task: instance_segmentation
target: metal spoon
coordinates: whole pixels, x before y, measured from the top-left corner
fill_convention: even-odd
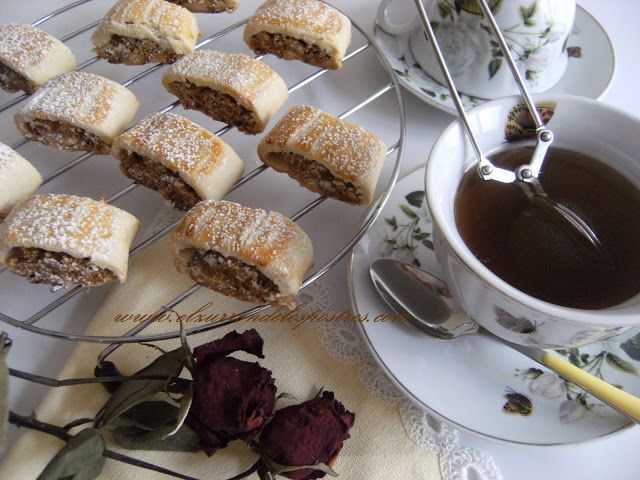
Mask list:
[[[464,335],[479,334],[489,337],[519,352],[556,373],[565,379],[572,382],[634,422],[640,424],[640,399],[615,387],[566,361],[559,356],[534,347],[517,344],[497,336],[479,325],[457,306],[446,284],[424,270],[410,264],[391,259],[377,259],[370,264],[370,275],[376,290],[387,304],[399,315],[410,315],[409,323],[421,332],[433,337],[444,340],[453,340]]]

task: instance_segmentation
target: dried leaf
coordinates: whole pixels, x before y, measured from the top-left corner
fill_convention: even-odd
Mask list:
[[[200,450],[199,442],[195,433],[186,425],[182,425],[176,433],[167,438],[167,434],[174,430],[174,424],[164,426],[152,431],[150,431],[131,426],[121,426],[116,428],[112,433],[117,444],[124,448],[132,450],[194,452]]]
[[[96,417],[95,428],[101,428],[136,405],[148,400],[154,395],[164,390],[171,379],[177,378],[184,366],[183,362],[185,353],[182,347],[159,356],[149,365],[133,375],[159,375],[166,376],[168,380],[145,380],[124,382],[116,390],[102,408]]]
[[[183,395],[181,401],[180,406],[175,424],[173,429],[163,437],[163,440],[177,433],[183,425],[189,412],[193,399],[193,384],[190,384]]]
[[[424,201],[425,197],[425,191],[423,190],[417,190],[419,191],[414,191],[406,195],[405,198],[409,204],[413,206],[418,208],[421,207]]]
[[[638,372],[634,365],[618,356],[612,353],[607,353],[605,358],[608,364],[612,367],[623,372],[634,375],[638,375]]]
[[[311,465],[289,466],[279,464],[270,459],[266,457],[262,457],[261,459],[266,466],[270,473],[277,475],[279,474],[305,469],[309,469],[318,470],[333,477],[338,477],[339,475],[325,463],[318,463]]]
[[[8,428],[8,399],[9,377],[8,369],[6,359],[10,344],[6,333],[2,332],[0,335],[0,453],[2,453],[5,446]]]
[[[276,398],[276,400],[282,399],[297,400],[298,400],[295,396],[286,392],[281,392]]]
[[[38,477],[38,480],[56,480],[60,479],[87,480],[98,478],[104,466],[106,459],[103,455],[106,448],[105,442],[100,432],[95,429],[89,428],[83,430],[73,437],[67,443],[53,458]]]
[[[133,407],[123,414],[112,420],[111,425],[117,427],[133,427],[148,431],[152,431],[165,426],[174,425],[178,416],[179,411],[177,407],[165,401],[145,401]]]
[[[640,333],[638,333],[627,340],[620,345],[620,348],[631,358],[636,361],[640,361]]]
[[[94,376],[98,378],[102,377],[121,376],[121,374],[113,362],[107,361],[103,361],[97,365],[94,369]],[[108,393],[113,394],[115,391],[120,386],[121,382],[109,382],[100,384],[106,389]]]

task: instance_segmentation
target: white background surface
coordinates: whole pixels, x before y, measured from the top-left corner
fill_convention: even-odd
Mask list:
[[[538,448],[504,445],[464,434],[460,444],[474,447],[492,454],[506,479],[559,479],[580,478],[584,480],[608,479],[631,480],[640,478],[640,456],[637,449],[640,444],[640,428],[635,428],[603,440],[575,446]],[[615,0],[608,2],[592,0],[578,2],[599,20],[611,36],[617,55],[617,72],[611,88],[602,101],[640,116],[640,98],[636,87],[640,71],[638,64],[638,20],[640,16],[640,3],[636,0]],[[431,146],[440,131],[452,120],[450,116],[425,105],[406,91],[404,95],[407,112],[407,143],[402,172],[407,172],[425,161]],[[21,369],[55,376],[72,344],[21,332],[3,324],[1,329],[9,331],[15,345],[10,356],[10,364]],[[41,15],[67,3],[67,0],[0,0],[0,23],[12,21],[29,23]],[[334,4],[345,11],[362,26],[371,31],[378,2],[374,0],[334,0]],[[11,406],[22,413],[27,413],[36,406],[44,389],[27,385],[23,382],[11,381]],[[68,309],[66,321],[86,322],[95,310],[105,292],[95,292],[78,305]],[[347,262],[343,260],[328,276],[336,294],[336,306],[349,304],[346,283]],[[58,36],[83,25],[72,20],[73,14],[65,16],[65,22],[45,24],[44,28]],[[378,109],[372,117],[376,119],[384,118],[387,102],[371,106]],[[1,312],[14,301],[0,292]],[[260,3],[254,0],[243,0],[248,12]],[[23,301],[33,291],[25,284]],[[362,62],[362,80],[366,79],[369,73]],[[0,139],[13,144],[18,138],[14,136]],[[0,93],[0,106],[10,97]],[[327,219],[340,211],[328,209]],[[2,125],[10,121],[10,116],[2,115]],[[410,0],[395,0],[411,5],[404,8],[414,8]],[[151,212],[156,204],[144,207]],[[105,2],[95,1],[96,5],[105,5]],[[234,22],[243,17],[233,16]],[[388,138],[390,144],[396,139]]]

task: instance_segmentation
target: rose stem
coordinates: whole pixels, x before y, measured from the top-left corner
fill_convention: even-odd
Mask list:
[[[262,462],[259,458],[248,470],[226,480],[239,480],[243,479],[247,477],[256,471],[262,466]]]
[[[161,375],[147,375],[117,376],[91,377],[66,379],[60,380],[9,368],[9,374],[14,377],[23,379],[47,386],[56,387],[72,386],[76,385],[108,383],[115,382],[145,380],[161,380],[166,381],[169,377]]]
[[[31,417],[22,416],[10,410],[9,415],[9,422],[17,426],[29,428],[35,430],[52,435],[66,442],[72,437],[64,428],[43,422]],[[161,473],[185,480],[199,480],[194,477],[192,477],[175,472],[169,470],[110,450],[105,449],[102,456],[127,464]]]

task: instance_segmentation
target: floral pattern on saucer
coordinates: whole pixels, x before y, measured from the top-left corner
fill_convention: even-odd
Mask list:
[[[616,415],[609,407],[595,399],[588,393],[584,391],[571,382],[564,380],[555,373],[543,371],[539,368],[533,367],[524,370],[516,368],[514,376],[520,380],[527,386],[534,406],[537,398],[554,399],[557,403],[557,411],[560,422],[567,423],[574,422],[589,414],[603,416]],[[637,362],[640,358],[640,332],[622,343],[614,339],[580,349],[575,348],[555,350],[555,353],[565,356],[572,364],[591,373],[599,378],[612,383],[616,387],[624,389],[624,385],[616,384],[611,378],[612,372],[639,377],[639,366]]]
[[[600,24],[578,5],[574,27],[568,39],[567,54],[570,58],[566,73],[562,80],[548,92],[575,94],[596,99],[600,98],[608,89],[615,71],[615,54],[609,38]],[[457,113],[447,87],[425,73],[417,62],[409,47],[409,34],[395,36],[387,34],[376,24],[374,32],[376,40],[396,73],[401,84],[408,90],[426,103],[452,114]],[[463,107],[467,110],[484,103],[486,99],[460,94]],[[610,48],[607,58],[595,58],[591,50],[599,50],[592,45],[602,45],[603,42],[608,42]],[[537,57],[534,54],[531,60],[527,58],[533,68]],[[597,69],[599,78],[595,80],[592,69]],[[491,68],[497,70],[498,65],[495,61]],[[493,60],[500,60],[498,56]]]
[[[414,339],[414,330],[406,331],[399,325],[361,325],[369,344],[383,366],[411,396],[427,408],[431,408],[435,397],[430,393],[415,394],[418,384],[400,382],[398,367],[389,368],[390,352],[380,342],[402,342],[404,350],[398,354],[406,365],[406,356],[415,353],[418,344],[427,364],[440,371],[439,376],[450,380],[440,385],[437,396],[448,398],[446,410],[443,406],[432,411],[457,425],[487,436],[524,444],[543,445],[572,443],[602,437],[621,430],[629,425],[627,419],[576,386],[507,347],[495,344],[480,336],[449,342],[444,342],[424,336]],[[363,247],[355,249],[352,276],[376,257],[393,258],[417,265],[439,277],[441,271],[434,255],[431,217],[428,211],[423,186],[425,169],[419,169],[400,180],[379,218],[362,240]],[[553,354],[562,355],[575,365],[635,395],[640,394],[640,329],[633,329],[617,336],[576,349],[556,350]],[[505,312],[495,312],[504,326],[535,335],[540,324],[525,318],[517,318]],[[458,400],[466,396],[472,399],[478,415],[491,421],[482,427],[471,427],[460,419],[467,403]],[[475,356],[483,358],[473,371],[487,380],[477,383],[459,367]],[[375,309],[372,303],[358,303],[364,300],[362,283],[358,283],[360,291],[355,290],[353,300],[358,309]],[[427,375],[419,381],[436,376],[435,371],[424,372],[425,364],[416,369]],[[445,357],[450,361],[445,364],[437,364]],[[371,337],[375,330],[381,331],[380,336]],[[417,342],[410,346],[403,342]]]

